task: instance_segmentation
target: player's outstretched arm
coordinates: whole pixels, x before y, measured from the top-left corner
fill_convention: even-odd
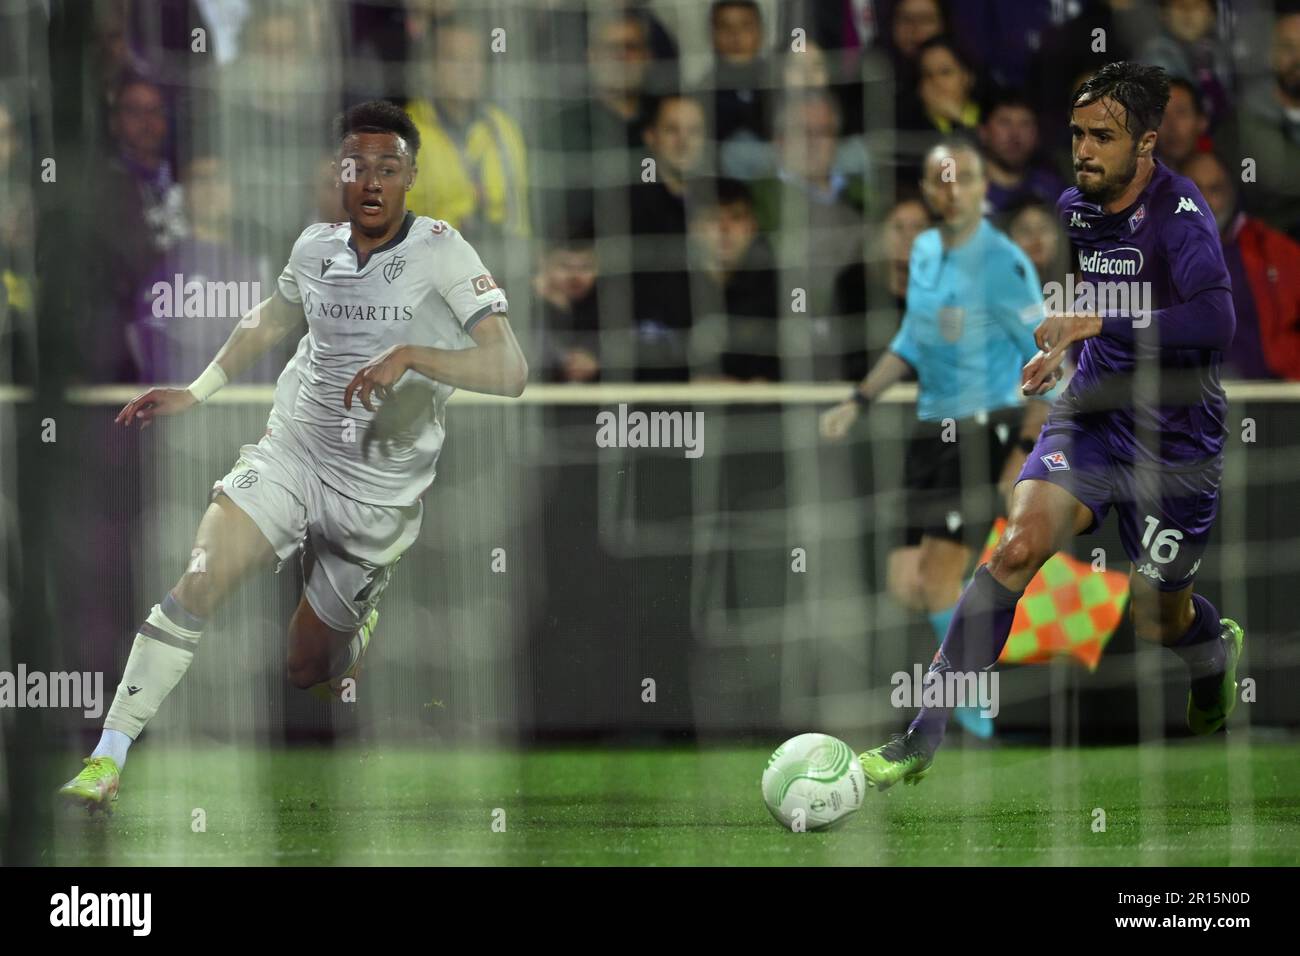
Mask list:
[[[868,404],[894,384],[901,381],[911,367],[909,363],[893,351],[886,351],[877,362],[849,399],[823,413],[820,422],[821,436],[830,442],[842,439],[857,419],[861,407]]]
[[[205,400],[241,372],[303,321],[301,308],[287,301],[278,292],[260,303],[242,318],[214,360],[197,380],[186,388],[152,388],[132,400],[118,414],[115,421],[126,426],[136,422],[144,429],[157,417],[178,414]]]
[[[305,321],[301,304],[290,303],[278,290],[272,296],[260,303],[243,318],[217,354],[214,363],[220,367],[228,380],[236,377],[282,340],[288,333],[301,326]]]
[[[475,325],[470,333],[476,344],[475,348],[453,350],[411,345],[394,346],[360,369],[345,390],[344,405],[350,411],[354,394],[367,410],[375,411],[371,397],[385,398],[388,391],[407,370],[413,370],[437,382],[471,391],[517,398],[524,391],[528,374],[527,362],[504,314],[491,314]]]

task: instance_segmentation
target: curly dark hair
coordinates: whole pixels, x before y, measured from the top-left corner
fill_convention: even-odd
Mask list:
[[[348,135],[359,132],[380,133],[392,133],[402,138],[410,150],[413,160],[418,153],[420,145],[419,133],[410,116],[400,107],[386,100],[374,100],[359,104],[339,114],[334,121],[334,134],[336,143],[341,143]]]
[[[1145,133],[1159,129],[1169,99],[1170,87],[1169,76],[1163,68],[1127,61],[1107,63],[1079,86],[1071,100],[1070,110],[1107,97],[1125,108],[1124,127],[1136,140]]]

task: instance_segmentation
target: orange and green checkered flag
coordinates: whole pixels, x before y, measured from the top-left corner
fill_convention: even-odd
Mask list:
[[[1061,551],[1049,559],[1030,582],[1017,606],[1009,639],[999,659],[1000,663],[1044,663],[1061,656],[1070,656],[1095,671],[1103,650],[1121,621],[1128,598],[1128,577],[1117,571],[1094,571],[1090,565]],[[992,527],[978,564],[984,564],[989,560],[1007,525],[1006,518],[999,518]]]

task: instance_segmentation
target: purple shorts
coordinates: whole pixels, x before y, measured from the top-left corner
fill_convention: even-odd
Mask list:
[[[1085,533],[1096,533],[1111,505],[1117,510],[1122,544],[1135,569],[1158,590],[1172,591],[1184,588],[1194,580],[1216,516],[1222,468],[1222,457],[1189,466],[1141,466],[1114,458],[1102,437],[1079,430],[1049,425],[1043,429],[1017,480],[1037,479],[1061,486],[1093,512],[1093,522]]]

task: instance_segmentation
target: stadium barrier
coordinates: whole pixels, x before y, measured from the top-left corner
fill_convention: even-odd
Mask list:
[[[457,392],[447,417],[447,440],[419,541],[404,557],[380,606],[382,621],[353,704],[328,707],[291,688],[284,676],[285,629],[301,587],[297,561],[251,577],[214,618],[192,670],[149,730],[157,736],[280,739],[321,738],[356,727],[384,735],[439,739],[774,735],[815,727],[857,738],[899,728],[905,716],[889,704],[890,675],[928,661],[934,644],[924,620],[899,608],[884,590],[886,553],[896,540],[904,455],[915,390],[897,386],[842,446],[825,445],[816,434],[818,411],[847,394],[847,383],[809,385],[532,385],[518,401]],[[103,669],[112,688],[138,623],[183,569],[212,483],[263,430],[271,388],[233,385],[191,415],[128,437],[111,418],[139,386],[73,388],[58,415],[58,444],[67,443],[46,540],[55,548],[51,611],[68,667]],[[1255,680],[1252,725],[1300,725],[1300,664],[1291,598],[1300,561],[1300,385],[1230,383],[1229,443],[1218,527],[1198,580],[1215,603],[1248,627],[1245,675]],[[1001,684],[1003,729],[1064,740],[1133,740],[1180,733],[1185,691],[1183,667],[1171,654],[1135,642],[1126,624],[1117,632],[1095,673],[1065,662],[1006,669]],[[679,448],[600,447],[598,417],[619,407],[703,413],[704,451],[694,459]],[[1075,541],[1074,556],[1128,568],[1112,521],[1097,535]],[[13,413],[30,403],[32,392],[9,387],[0,397]]]

